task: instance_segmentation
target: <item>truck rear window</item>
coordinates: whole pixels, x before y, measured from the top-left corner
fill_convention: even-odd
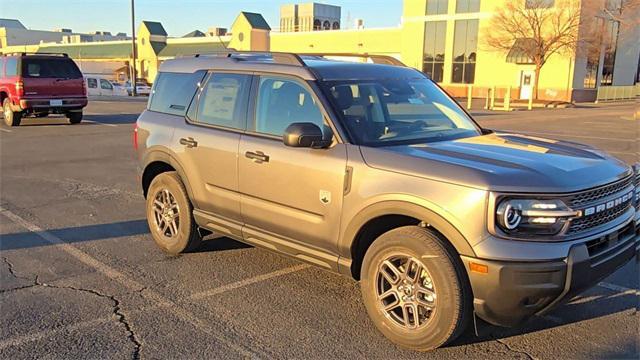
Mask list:
[[[22,58],[22,76],[29,78],[60,78],[71,79],[82,78],[82,74],[76,65],[71,59],[65,58]]]
[[[159,73],[155,81],[152,92],[149,106],[149,110],[174,115],[184,116],[191,101],[197,89],[199,83],[205,77],[206,71],[199,71],[194,73],[177,73],[163,72]]]

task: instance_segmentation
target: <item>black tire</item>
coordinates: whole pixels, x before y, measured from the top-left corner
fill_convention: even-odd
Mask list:
[[[406,226],[389,231],[375,240],[366,253],[363,262],[361,274],[361,289],[366,309],[377,328],[391,341],[403,347],[415,350],[424,351],[435,349],[457,338],[465,329],[471,318],[472,295],[462,264],[452,248],[432,230],[416,226]],[[408,315],[415,312],[403,313],[405,305],[401,305],[393,310],[384,311],[382,302],[386,301],[378,299],[379,289],[384,288],[381,282],[390,285],[379,270],[379,266],[385,270],[384,260],[402,259],[404,255],[422,262],[414,268],[425,267],[427,272],[416,270],[418,280],[411,287],[409,299],[421,296],[426,302],[427,295],[416,290],[423,284],[429,284],[435,293],[435,305],[428,312],[425,307],[421,308],[423,314],[430,314],[422,321]],[[405,293],[395,288],[389,292],[400,304],[400,297],[404,297]],[[411,321],[407,321],[414,329],[402,325],[397,319],[403,315]],[[383,303],[386,305],[396,304],[395,300]],[[400,311],[401,316],[397,316],[392,311]],[[413,266],[405,263],[405,267],[413,268]],[[397,282],[402,285],[401,278]],[[423,275],[426,280],[420,280]],[[418,309],[419,318],[421,313]]]
[[[22,116],[22,112],[15,112],[11,110],[10,102],[9,98],[5,98],[3,102],[3,113],[4,121],[6,125],[11,127],[15,126],[19,126],[21,121]]]
[[[193,217],[192,212],[193,208],[185,188],[177,173],[175,172],[165,172],[155,177],[152,181],[148,191],[146,203],[147,218],[149,227],[154,240],[159,247],[168,254],[175,255],[196,250],[201,245],[202,239],[198,231],[198,227]],[[177,229],[174,237],[172,229],[163,230],[159,225],[166,225],[156,220],[155,202],[163,191],[168,191],[175,201],[178,216]]]
[[[82,121],[83,117],[83,113],[81,112],[70,112],[66,114],[66,115],[70,124],[78,124]]]

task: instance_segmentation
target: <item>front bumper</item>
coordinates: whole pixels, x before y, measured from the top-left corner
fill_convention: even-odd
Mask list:
[[[593,240],[571,246],[567,257],[561,260],[538,262],[519,262],[486,260],[462,256],[462,260],[468,273],[474,296],[474,310],[479,317],[492,324],[503,326],[514,326],[535,315],[540,315],[598,283],[624,265],[634,257],[640,257],[640,218],[636,218],[615,231]],[[484,265],[488,268],[487,274],[470,271],[471,262]]]

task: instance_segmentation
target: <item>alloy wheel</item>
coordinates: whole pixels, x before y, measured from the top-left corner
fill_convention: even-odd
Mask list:
[[[179,206],[174,195],[167,189],[162,189],[156,193],[153,204],[154,218],[157,229],[163,236],[170,238],[175,238],[178,234],[180,223]]]
[[[376,281],[376,292],[379,309],[397,325],[408,330],[414,330],[426,326],[433,317],[436,309],[436,290],[429,272],[424,264],[416,258],[411,256],[399,254],[388,257],[378,265]]]

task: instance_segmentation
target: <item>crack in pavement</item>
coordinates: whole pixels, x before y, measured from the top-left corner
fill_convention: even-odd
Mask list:
[[[512,348],[508,343],[501,339],[499,339],[492,335],[493,340],[502,345],[507,349],[512,352],[521,354],[525,355],[528,359],[533,360],[537,360],[537,358],[525,351]]]
[[[15,278],[20,279],[33,281],[33,284],[16,288],[5,290],[0,293],[2,293],[24,289],[38,286],[50,288],[71,290],[89,293],[99,297],[105,298],[109,300],[113,303],[113,314],[117,319],[119,324],[123,325],[127,333],[127,338],[134,344],[134,351],[132,355],[133,360],[139,360],[142,348],[142,344],[133,330],[127,319],[125,314],[121,311],[120,301],[115,296],[103,294],[96,290],[90,289],[80,288],[72,286],[61,286],[40,282],[37,274],[33,279],[18,275],[15,270],[13,264],[4,256],[3,260],[7,265],[10,274]]]

